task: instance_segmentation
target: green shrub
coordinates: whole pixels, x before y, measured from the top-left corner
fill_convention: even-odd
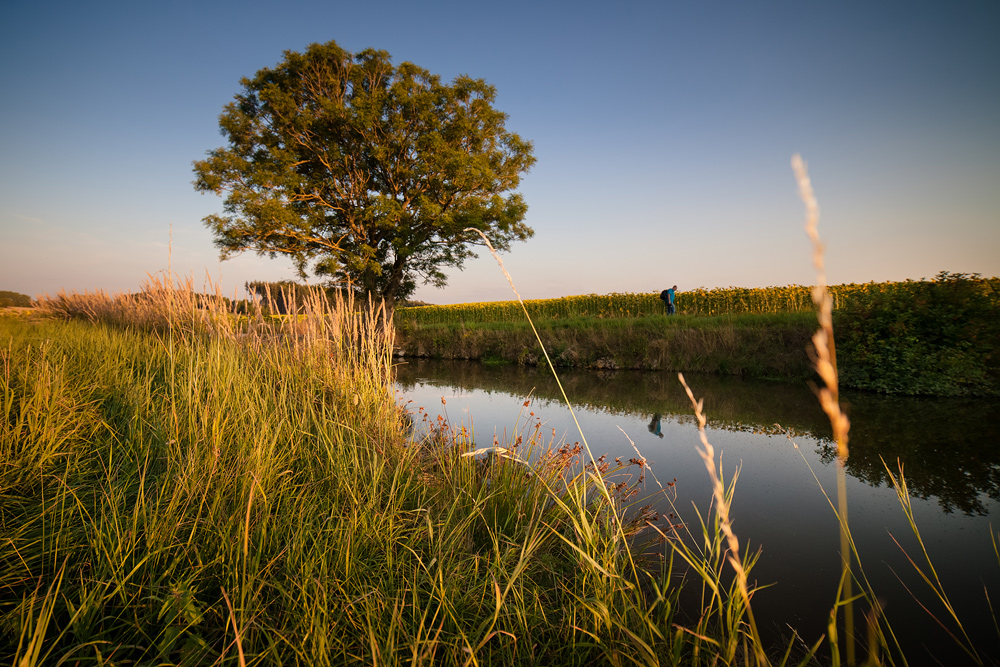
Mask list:
[[[870,292],[863,297],[855,296],[835,312],[840,376],[844,386],[889,393],[948,395],[1000,395],[1000,299],[995,282],[973,274],[940,272],[933,281],[911,281],[896,284],[898,289]]]

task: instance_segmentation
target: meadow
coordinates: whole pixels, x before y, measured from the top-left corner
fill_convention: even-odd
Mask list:
[[[303,305],[300,318],[234,317],[189,287],[154,280],[141,295],[62,294],[39,305],[44,317],[0,318],[0,376],[3,419],[0,423],[0,659],[15,665],[74,664],[543,664],[750,665],[819,664],[859,664],[852,647],[875,664],[905,664],[861,579],[861,600],[832,590],[829,633],[765,647],[752,614],[754,552],[742,553],[727,517],[738,473],[724,478],[702,429],[704,458],[716,491],[711,506],[658,517],[645,505],[652,493],[670,498],[670,486],[648,479],[644,458],[606,460],[586,442],[552,442],[528,414],[519,419],[509,440],[484,446],[459,427],[400,409],[391,393],[393,334],[383,312],[318,298]],[[843,608],[862,603],[869,610],[867,639],[851,637],[846,654]],[[948,620],[965,655],[983,661],[955,618]],[[897,470],[895,477],[906,509],[905,485]],[[704,420],[692,394],[693,412]]]
[[[47,319],[0,318],[2,396],[0,506],[0,658],[13,664],[577,664],[629,654],[686,663],[705,652],[735,655],[741,636],[739,602],[722,589],[705,598],[709,614],[686,633],[674,628],[676,593],[670,562],[642,563],[631,540],[652,516],[635,505],[642,461],[585,463],[580,449],[544,441],[528,422],[506,448],[473,456],[475,443],[439,422],[420,440],[411,435],[416,416],[401,412],[389,390],[392,334],[378,313],[316,300],[308,316],[296,319],[257,318],[238,331],[227,313],[204,308],[204,299],[156,283],[139,296],[64,295],[41,305]],[[703,554],[704,567],[723,568],[721,544]]]
[[[740,468],[726,475],[706,434],[703,405],[681,377],[698,424],[699,450],[713,491],[710,505],[656,516],[645,502],[654,493],[671,502],[671,484],[660,485],[641,456],[609,460],[587,442],[548,441],[533,414],[521,415],[505,440],[477,444],[463,427],[397,406],[391,388],[395,330],[383,309],[317,296],[302,303],[298,317],[234,316],[221,296],[203,295],[170,276],[152,279],[140,295],[62,294],[39,303],[36,316],[0,319],[0,657],[14,665],[483,665],[911,665],[882,612],[878,595],[866,581],[851,534],[844,485],[849,423],[840,409],[833,332],[834,300],[816,260],[820,287],[812,292],[819,322],[812,339],[818,397],[835,435],[838,489],[830,504],[840,527],[841,584],[832,594],[826,634],[767,645],[761,640],[753,609],[755,552],[737,537],[729,514]],[[996,299],[979,278],[946,274],[916,294],[950,325],[936,328],[944,342],[974,334],[973,344],[989,345]],[[936,618],[956,642],[949,664],[990,662],[966,631],[924,549],[910,561],[941,610]],[[882,321],[898,336],[909,325],[899,299],[877,300],[860,322]],[[903,471],[885,465],[903,512],[922,548]],[[817,210],[801,163],[795,163],[814,241]],[[954,359],[960,386],[981,369]],[[541,354],[558,374],[532,322]],[[982,314],[968,330],[962,315]],[[950,311],[939,310],[957,295],[962,296]]]

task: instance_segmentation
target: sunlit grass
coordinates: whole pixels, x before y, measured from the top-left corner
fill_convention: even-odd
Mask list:
[[[86,297],[83,320],[0,323],[4,417],[0,442],[3,540],[0,544],[0,613],[5,661],[28,665],[62,661],[171,663],[433,664],[575,662],[604,657],[619,649],[645,597],[626,544],[650,515],[638,507],[622,515],[636,499],[628,462],[586,467],[578,453],[544,440],[525,420],[519,440],[506,444],[513,456],[466,457],[475,444],[444,424],[416,441],[391,391],[391,331],[365,310],[346,307],[292,323],[265,321],[246,333],[184,325],[226,315],[219,311],[140,320],[123,305]],[[63,314],[77,306],[64,294],[58,305]],[[669,619],[673,604],[657,612]]]
[[[0,660],[22,667],[46,664],[768,665],[809,664],[826,647],[825,665],[858,664],[857,644],[867,664],[907,664],[863,570],[850,530],[843,483],[831,507],[841,521],[842,588],[832,592],[827,635],[765,647],[754,616],[752,571],[760,553],[743,548],[729,518],[739,470],[723,470],[704,432],[705,418],[695,387],[690,391],[712,493],[709,507],[674,511],[686,521],[655,517],[642,497],[655,492],[672,501],[671,490],[645,483],[645,459],[607,461],[580,435],[581,444],[551,441],[532,414],[520,416],[509,440],[476,444],[465,427],[399,408],[392,391],[393,330],[378,307],[307,299],[297,317],[232,316],[218,295],[198,295],[190,284],[159,276],[139,295],[61,294],[40,304],[48,319],[3,318],[0,331]],[[821,328],[814,341],[823,404],[835,429],[840,463],[847,459],[847,422],[839,411],[829,300],[818,291]],[[910,562],[948,614],[941,619],[966,657],[984,663],[975,639],[968,636],[922,545],[901,471],[892,479],[921,551]],[[867,645],[853,637],[855,622],[844,613],[863,601],[870,607]],[[682,316],[644,318],[658,326],[679,326]],[[749,315],[710,319],[724,328],[742,324]],[[626,321],[598,318],[607,327],[631,326]],[[798,321],[801,315],[772,314],[764,317]]]

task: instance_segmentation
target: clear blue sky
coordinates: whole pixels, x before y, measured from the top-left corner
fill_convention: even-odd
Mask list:
[[[232,295],[248,280],[295,279],[290,263],[247,255],[221,263],[201,218],[222,210],[222,199],[193,191],[191,163],[222,144],[217,116],[238,90],[239,79],[280,61],[283,51],[333,39],[351,51],[373,46],[450,79],[461,73],[484,79],[498,88],[497,107],[509,114],[508,127],[534,142],[537,164],[521,183],[536,236],[504,257],[524,298],[590,293],[657,291],[665,287],[764,286],[814,282],[810,254],[789,160],[797,151],[807,160],[821,207],[829,280],[835,283],[929,278],[941,270],[1000,275],[1000,10],[998,2],[849,1],[581,2],[311,2],[31,2],[6,0],[0,50],[0,288],[35,295],[60,290],[135,291],[147,274],[170,268],[201,283],[207,274]],[[489,256],[473,261],[442,290],[422,286],[416,297],[436,303],[508,299],[511,291]]]

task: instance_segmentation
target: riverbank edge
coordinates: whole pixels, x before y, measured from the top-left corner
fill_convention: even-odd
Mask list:
[[[807,350],[815,329],[815,321],[811,316],[749,325],[726,320],[685,324],[662,317],[603,322],[598,326],[553,322],[538,324],[539,334],[553,364],[558,367],[609,370],[623,369],[697,372],[794,381],[812,377],[813,371]],[[401,358],[433,358],[530,365],[545,364],[544,353],[529,325],[498,328],[470,327],[464,325],[419,327],[409,331],[397,331],[395,356]]]

